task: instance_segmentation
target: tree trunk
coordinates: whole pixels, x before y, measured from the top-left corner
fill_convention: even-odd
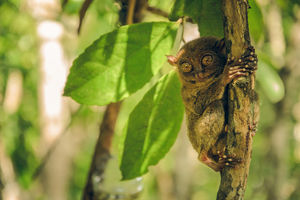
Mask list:
[[[251,128],[254,123],[254,114],[258,112],[258,107],[253,102],[257,99],[254,90],[254,76],[252,75],[244,78],[240,78],[229,85],[228,92],[228,105],[227,116],[226,118],[228,123],[227,146],[226,152],[230,155],[234,155],[242,161],[234,167],[226,167],[221,172],[221,182],[217,196],[217,200],[242,200],[244,197],[249,169],[251,159],[252,143]],[[248,0],[223,0],[223,4],[222,7],[223,11],[224,31],[227,53],[228,56],[238,58],[243,54],[250,45],[250,39],[249,35],[247,11],[248,7]]]

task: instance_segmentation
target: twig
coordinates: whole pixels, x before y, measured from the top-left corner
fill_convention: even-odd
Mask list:
[[[147,8],[148,11],[152,13],[163,17],[168,18],[169,14],[166,12],[158,8],[154,7],[148,5]]]
[[[115,125],[119,111],[121,103],[122,102],[117,102],[119,103],[112,103],[107,106],[100,128],[99,135],[95,149],[92,162],[90,168],[86,185],[83,194],[83,200],[93,200],[97,197],[96,196],[93,185],[93,176],[97,176],[100,177],[102,176],[104,172],[109,159],[111,157],[110,153],[110,149],[112,141],[114,134]]]
[[[134,16],[134,12],[136,4],[136,0],[129,0],[128,9],[127,11],[126,24],[132,24],[134,19],[133,20]]]
[[[78,35],[80,32],[83,20],[88,9],[93,1],[94,0],[85,0],[81,7],[79,15],[79,23],[77,31]]]

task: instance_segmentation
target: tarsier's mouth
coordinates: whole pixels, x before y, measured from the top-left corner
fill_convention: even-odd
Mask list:
[[[200,81],[206,80],[207,79],[215,75],[215,73],[197,73],[195,74],[195,78],[196,78]]]
[[[197,73],[193,76],[194,78],[193,79],[189,79],[185,77],[182,78],[187,82],[194,84],[198,83],[205,82],[211,78],[214,74],[210,74],[206,73],[206,74],[201,73]]]
[[[194,73],[192,76],[188,77],[182,76],[183,79],[187,82],[189,82],[193,84],[203,82],[205,82],[215,76],[218,76],[218,73],[216,72],[210,72],[202,73],[204,72],[200,72],[198,73]]]

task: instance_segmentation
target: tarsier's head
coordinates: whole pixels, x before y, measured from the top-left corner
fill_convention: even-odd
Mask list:
[[[204,82],[217,76],[221,74],[226,63],[225,49],[225,44],[223,39],[219,39],[215,37],[201,37],[185,44],[179,51],[176,56],[168,56],[168,62],[172,65],[178,68],[179,75],[183,82],[193,84]]]

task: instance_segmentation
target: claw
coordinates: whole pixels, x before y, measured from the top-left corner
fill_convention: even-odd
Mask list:
[[[253,74],[257,68],[257,56],[256,56],[254,47],[250,46],[251,47],[248,47],[245,53],[236,61],[232,63],[227,63],[230,67],[228,71],[228,80],[225,82],[230,82],[233,80],[242,76],[248,76],[249,74]],[[232,60],[235,57],[231,57]]]

